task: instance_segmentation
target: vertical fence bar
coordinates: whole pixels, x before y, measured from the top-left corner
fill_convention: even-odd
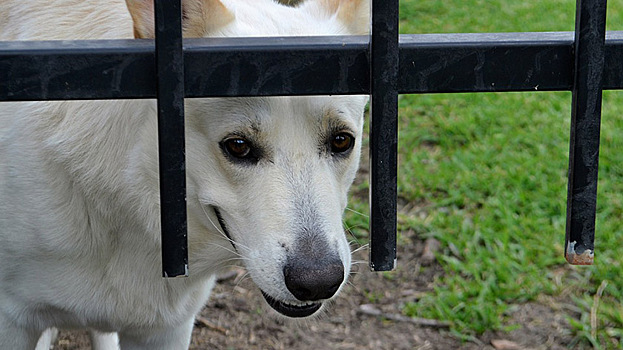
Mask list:
[[[370,160],[371,164],[370,183],[370,230],[371,234],[370,249],[370,268],[375,271],[386,271],[395,268],[396,258],[397,172],[397,123],[398,93],[397,86],[399,61],[398,40],[398,0],[372,0],[372,22],[370,58],[371,65],[370,140]]]
[[[569,263],[577,265],[588,265],[593,263],[597,189],[600,128],[605,49],[606,0],[577,0],[575,40],[575,62],[570,143],[566,238],[565,243],[565,257]]]
[[[185,169],[184,112],[184,75],[181,21],[182,17],[180,0],[155,0],[156,48],[156,61],[158,78],[157,87],[159,155],[159,167],[161,215],[162,259],[164,277],[188,276],[187,238],[186,186]]]

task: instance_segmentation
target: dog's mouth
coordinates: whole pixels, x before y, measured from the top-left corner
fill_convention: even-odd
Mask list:
[[[323,303],[318,302],[302,304],[292,304],[277,300],[273,298],[269,295],[263,291],[261,291],[263,296],[269,305],[276,311],[285,316],[295,318],[299,318],[306,317],[310,316],[320,309]]]
[[[237,250],[235,243],[230,234],[223,218],[222,215],[217,207],[213,207],[213,209],[217,218],[219,224],[223,233],[228,239],[232,246],[233,246],[234,250]]]

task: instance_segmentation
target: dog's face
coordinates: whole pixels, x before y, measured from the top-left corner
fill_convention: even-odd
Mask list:
[[[346,281],[350,268],[350,253],[342,225],[342,215],[347,199],[347,192],[357,170],[360,151],[365,97],[293,97],[289,98],[259,98],[199,100],[188,104],[189,114],[211,116],[207,118],[193,118],[188,135],[188,158],[190,184],[197,196],[199,207],[194,209],[206,228],[221,230],[222,245],[239,256],[268,301],[277,311],[289,316],[308,316],[318,309],[322,300],[331,298]]]
[[[200,267],[207,254],[217,248],[242,261],[269,304],[280,313],[292,317],[307,317],[321,308],[322,302],[333,297],[346,282],[350,270],[351,256],[342,225],[342,217],[347,201],[347,194],[359,164],[364,110],[367,96],[334,96],[325,97],[215,98],[186,100],[190,260],[192,274],[194,264]],[[367,33],[369,2],[362,0],[309,0],[298,8],[288,8],[266,0],[238,0],[229,2],[216,0],[184,0],[185,35],[190,36],[243,36],[359,34]],[[151,37],[153,33],[149,1],[127,1],[135,23],[135,33],[140,37]]]

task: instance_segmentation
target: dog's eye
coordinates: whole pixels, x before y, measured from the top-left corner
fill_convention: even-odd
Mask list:
[[[354,145],[354,138],[351,134],[344,132],[336,134],[332,138],[330,144],[331,148],[331,152],[335,154],[338,153],[343,153],[351,150]]]
[[[251,146],[250,142],[242,138],[231,138],[224,141],[223,145],[228,154],[236,158],[245,158],[249,156],[251,152]]]

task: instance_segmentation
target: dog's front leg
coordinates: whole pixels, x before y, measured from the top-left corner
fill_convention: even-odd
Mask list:
[[[119,341],[121,350],[187,350],[189,346],[194,322],[194,316],[190,320],[174,328],[156,329],[145,329],[140,331],[124,332],[119,333]]]
[[[104,333],[90,329],[89,333],[91,341],[91,345],[93,350],[119,350],[119,345],[118,335],[115,333]]]
[[[53,348],[53,344],[55,343],[59,333],[58,329],[54,328],[47,328],[40,337],[36,346],[35,350],[49,350]]]

